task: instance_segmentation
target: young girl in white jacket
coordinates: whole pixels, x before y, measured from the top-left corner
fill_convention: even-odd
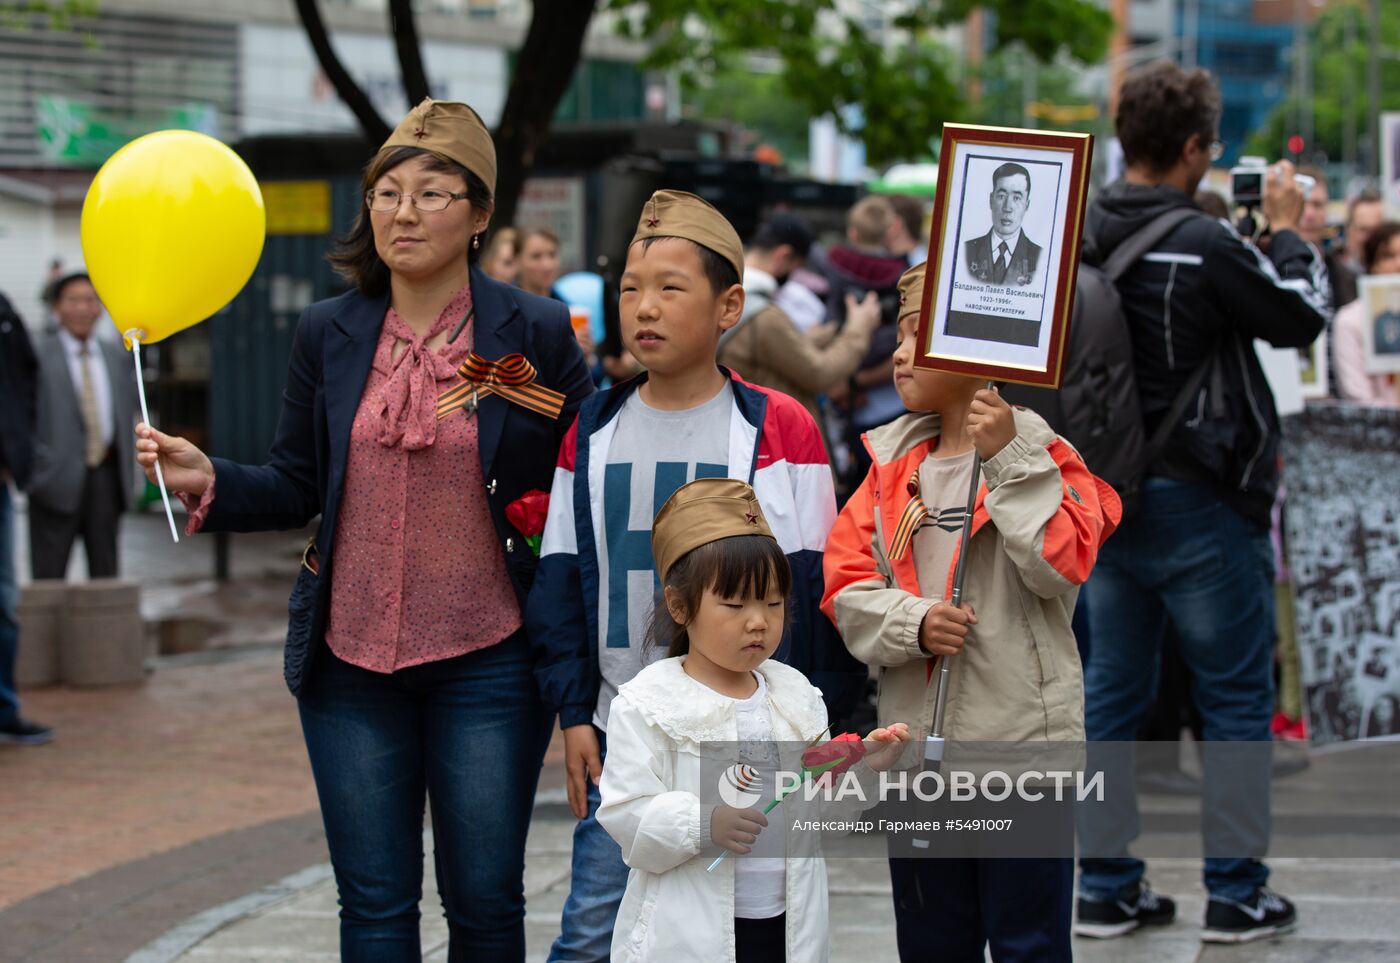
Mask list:
[[[777,807],[772,826],[759,810],[718,804],[723,759],[741,745],[746,757],[789,772],[801,771],[793,750],[824,737],[828,724],[822,696],[799,671],[768,658],[781,642],[792,575],[748,484],[730,479],[703,479],[680,488],[663,507],[653,524],[653,553],[666,597],[653,622],[652,641],[667,641],[670,657],[649,666],[621,688],[610,709],[608,758],[601,778],[598,820],[619,844],[631,873],[613,932],[612,961],[817,962],[829,959],[826,868],[812,834],[788,836],[783,830],[795,811],[817,805],[796,792]],[[874,786],[874,772],[891,766],[910,734],[902,722],[869,734],[864,757],[852,770],[864,787]],[[737,854],[709,872],[708,866],[721,851]]]

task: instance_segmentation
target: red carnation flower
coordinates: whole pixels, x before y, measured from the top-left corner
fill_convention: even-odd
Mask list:
[[[531,490],[506,506],[505,511],[506,517],[525,537],[526,542],[535,554],[539,554],[542,534],[544,530],[547,517],[550,497],[549,493],[539,490]]]

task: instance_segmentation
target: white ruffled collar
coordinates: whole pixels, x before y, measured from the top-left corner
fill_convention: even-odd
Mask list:
[[[677,743],[703,743],[732,742],[737,739],[735,700],[696,683],[684,673],[681,656],[662,660],[648,666],[619,688],[619,695],[627,699],[649,723],[660,729]],[[774,713],[775,728],[780,739],[810,741],[827,725],[826,712],[820,693],[797,669],[769,659],[756,668],[767,684],[769,704]]]

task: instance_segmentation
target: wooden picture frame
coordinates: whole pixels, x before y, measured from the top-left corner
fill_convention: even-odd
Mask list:
[[[1013,382],[1054,389],[1060,386],[1074,296],[1093,149],[1093,135],[951,124],[943,128],[938,180],[914,365],[997,381]]]
[[[1365,306],[1363,329],[1365,352],[1365,369],[1368,374],[1375,375],[1400,373],[1400,274],[1368,275],[1358,278],[1358,296]]]

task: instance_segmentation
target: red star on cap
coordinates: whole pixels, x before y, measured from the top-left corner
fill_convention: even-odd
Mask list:
[[[745,512],[746,523],[753,525],[756,525],[758,521],[758,515],[753,512]]]
[[[419,128],[415,128],[413,136],[421,140],[427,133],[425,129],[421,127],[417,127]]]
[[[646,223],[649,228],[653,228],[659,225],[659,218],[654,216],[650,216],[646,219]]]
[[[901,293],[899,300],[899,304],[902,306],[907,303],[907,296]]]

